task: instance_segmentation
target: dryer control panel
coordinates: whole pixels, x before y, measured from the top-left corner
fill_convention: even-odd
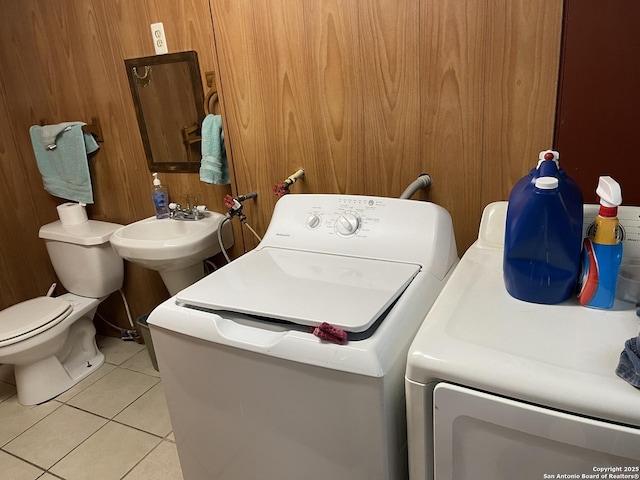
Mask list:
[[[618,208],[617,216],[619,220],[618,236],[622,240],[624,250],[623,261],[640,261],[640,207],[623,205]],[[479,240],[482,245],[494,248],[503,248],[506,214],[508,202],[500,201],[486,205],[481,221],[479,236]],[[594,225],[594,220],[599,210],[599,204],[584,204],[583,237],[588,236]]]

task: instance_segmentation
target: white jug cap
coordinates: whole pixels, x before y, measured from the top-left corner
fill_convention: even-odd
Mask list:
[[[558,178],[554,177],[540,177],[536,179],[535,184],[536,188],[547,190],[557,189],[559,184]]]

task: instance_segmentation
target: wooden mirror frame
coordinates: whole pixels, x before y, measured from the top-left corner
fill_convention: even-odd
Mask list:
[[[176,53],[128,59],[124,60],[132,96],[149,169],[153,172],[198,172],[200,167],[200,129],[204,114],[204,97],[197,55],[195,51]],[[172,72],[176,79],[187,74],[189,78],[177,85],[169,83],[174,79],[159,76],[173,66]],[[142,90],[154,85],[156,89]]]

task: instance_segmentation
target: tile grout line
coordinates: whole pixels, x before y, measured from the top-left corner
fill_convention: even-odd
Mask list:
[[[39,476],[38,478],[43,475],[41,474],[47,473],[47,470],[30,461],[20,457],[4,449],[4,447],[0,447],[0,451],[6,454],[11,456],[16,459],[28,464],[36,468],[42,472]]]
[[[152,452],[156,450],[164,441],[165,440],[161,438],[160,442],[159,442],[137,462],[122,476],[120,480],[124,479],[141,463],[148,457],[150,456]]]
[[[0,444],[0,449],[4,449],[4,447],[13,441],[33,427],[41,422],[59,409],[64,404],[54,399],[48,401],[37,405],[37,406],[42,405],[49,402],[55,402],[60,404],[59,406],[47,414],[43,417],[39,419],[34,423],[30,425],[19,433],[15,435],[7,441],[1,445]],[[16,402],[24,408],[29,408],[21,405],[17,400],[17,393],[4,400],[12,399],[10,398],[16,397]]]
[[[0,447],[0,450],[43,471],[43,473],[48,473],[58,478],[62,478],[50,471],[64,459],[70,455],[96,434],[105,428],[111,423],[118,424],[125,427],[133,429],[152,436],[160,441],[146,454],[136,462],[132,468],[125,473],[122,478],[126,477],[129,473],[153,451],[165,441],[175,445],[175,442],[165,438],[173,432],[170,432],[166,435],[164,437],[118,421],[92,412],[89,412],[73,405],[66,405],[77,410],[93,415],[106,421],[106,423],[100,427],[75,447],[64,455],[48,468],[44,469],[40,466],[35,464],[28,460],[11,453]]]
[[[63,401],[55,398],[42,403],[54,402],[59,405],[53,410],[37,421],[11,438],[0,447],[1,451],[20,461],[32,466],[42,472],[37,478],[47,474],[59,479],[64,480],[64,478],[50,471],[64,459],[112,422],[119,425],[150,435],[158,440],[157,444],[131,467],[121,478],[125,477],[154,451],[165,442],[175,445],[175,441],[168,438],[173,432],[172,428],[166,435],[156,434],[114,419],[120,414],[135,403],[151,390],[161,383],[161,376],[153,375],[122,365],[132,360],[141,350],[124,359],[118,364],[106,361],[103,363],[111,365],[114,369],[90,384],[69,398]],[[64,405],[106,421],[103,425],[46,469],[33,463],[33,462],[5,450],[4,447],[63,407]],[[67,403],[85,390],[116,370],[120,369],[140,374],[157,381],[116,413],[110,418],[92,411]],[[17,392],[1,400],[0,405],[7,400],[17,396]],[[15,385],[0,379],[1,383],[15,387]]]

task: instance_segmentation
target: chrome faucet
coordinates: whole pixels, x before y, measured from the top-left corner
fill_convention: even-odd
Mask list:
[[[195,221],[200,220],[205,217],[206,206],[202,205],[198,205],[190,206],[188,200],[187,201],[186,207],[183,209],[180,204],[174,203],[169,203],[170,218],[175,220],[190,221]]]

